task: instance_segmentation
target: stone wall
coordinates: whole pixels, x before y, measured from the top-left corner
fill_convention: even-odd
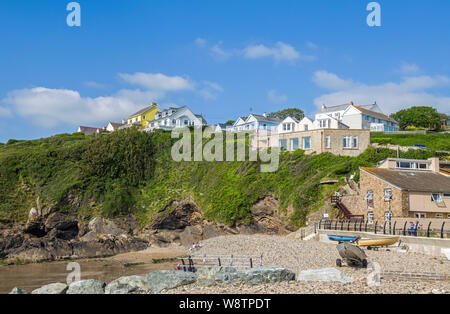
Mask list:
[[[385,219],[385,212],[391,210],[394,217],[408,217],[409,212],[409,208],[408,192],[403,191],[388,183],[379,179],[361,169],[360,174],[360,195],[359,202],[362,213],[367,220],[368,206],[366,196],[369,190],[373,190],[374,206],[372,210],[374,213],[374,219],[380,221]],[[384,200],[384,189],[391,188],[393,192],[392,200],[388,202]]]

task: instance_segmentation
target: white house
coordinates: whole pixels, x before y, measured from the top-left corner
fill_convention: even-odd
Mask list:
[[[231,125],[224,124],[218,123],[220,124],[215,125],[215,130],[213,131],[217,133],[224,132],[225,132],[229,130],[230,126]]]
[[[242,117],[238,118],[233,126],[233,131],[237,132],[240,131],[263,130],[272,131],[276,131],[278,126],[282,121],[281,119],[268,117],[265,113],[262,115],[250,114],[248,118],[244,118]]]
[[[83,126],[79,126],[78,130],[76,131],[79,133],[83,133],[85,135],[98,134],[100,133],[105,129],[101,128],[93,127]]]
[[[109,122],[107,126],[104,128],[109,132],[113,132],[119,129],[125,125],[126,124],[121,123]]]
[[[149,122],[147,128],[143,129],[146,131],[151,131],[155,129],[161,129],[170,130],[178,128],[193,126],[202,126],[207,124],[206,120],[200,115],[194,114],[188,107],[184,106],[178,108],[172,107],[162,111],[156,113],[154,120]]]
[[[318,113],[320,114],[316,114],[316,118],[314,122],[313,123],[313,129],[349,129],[350,127],[345,124],[340,120],[334,117],[335,116],[328,115],[324,113]]]
[[[398,124],[395,120],[384,114],[380,108],[376,103],[367,105],[356,106],[352,101],[348,104],[329,107],[322,105],[321,111],[316,116],[316,120],[324,120],[328,116],[337,120],[352,129],[360,129],[381,132],[396,132],[399,128]],[[327,122],[320,122],[323,124]]]
[[[244,126],[246,119],[247,121],[247,117],[239,117],[234,123],[231,128],[228,129],[228,131],[238,132],[243,130],[243,124]]]
[[[299,131],[299,121],[296,119],[292,117],[288,117],[282,121],[278,126],[277,129],[277,133],[286,133],[290,132]]]

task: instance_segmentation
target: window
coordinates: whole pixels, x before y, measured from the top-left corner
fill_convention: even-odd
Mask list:
[[[329,148],[327,149],[331,148],[331,143],[330,136],[326,136],[325,139],[325,148]]]
[[[287,149],[287,140],[285,139],[281,139],[283,140],[279,140],[279,146],[281,151],[286,151]]]
[[[391,188],[387,188],[385,189],[384,190],[384,198],[383,196],[384,201],[389,202],[387,201],[392,201],[393,197],[393,192]]]
[[[297,138],[292,138],[291,141],[291,149],[292,151],[300,149],[299,148],[299,139]]]
[[[291,123],[284,123],[283,126],[283,131],[291,131]]]
[[[349,136],[344,136],[343,139],[343,148],[351,148],[351,137]]]
[[[443,214],[436,214],[435,217],[438,218],[442,219],[443,218]]]
[[[304,150],[311,149],[311,137],[303,137],[302,140],[302,147]]]
[[[328,128],[329,126],[329,120],[327,119],[325,120],[319,120],[319,124],[320,128]]]
[[[414,216],[416,218],[426,218],[426,214],[424,213],[415,213]]]
[[[365,198],[367,201],[367,206],[369,209],[373,209],[374,207],[374,198],[373,200],[374,195],[373,190],[368,190],[368,191]]]
[[[304,130],[307,131],[308,131],[309,127],[308,125],[304,125]]]
[[[176,125],[176,120],[174,118],[172,121],[173,125]]]
[[[432,193],[431,196],[431,201],[437,203],[441,203],[443,202],[442,197],[442,195],[438,193]]]
[[[188,120],[184,120],[184,125],[188,125]]]
[[[450,193],[444,193],[443,196],[445,198],[450,198]]]
[[[368,222],[369,224],[373,224],[374,220],[374,215],[373,211],[369,211],[368,214]]]
[[[358,148],[358,138],[359,137],[355,136],[353,138],[353,148]]]
[[[145,118],[145,114],[142,118],[144,121],[146,117]]]
[[[366,121],[369,121],[369,116],[366,115],[365,118]]]

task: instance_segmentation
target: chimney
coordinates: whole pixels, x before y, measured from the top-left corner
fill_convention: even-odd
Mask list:
[[[431,162],[430,167],[430,169],[431,171],[439,173],[440,171],[440,165],[439,158],[437,157],[432,157],[427,160]]]
[[[351,106],[354,106],[354,104],[352,100],[350,103]]]
[[[322,111],[324,111],[327,107],[325,104],[322,104]]]
[[[156,102],[152,102],[151,105],[155,107],[157,106],[157,103]]]

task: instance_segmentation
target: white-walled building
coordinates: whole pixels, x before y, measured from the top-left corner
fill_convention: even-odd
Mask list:
[[[151,131],[155,129],[161,129],[170,130],[178,128],[193,126],[202,126],[207,124],[206,120],[200,115],[194,114],[188,107],[184,106],[178,108],[172,107],[157,113],[156,112],[155,119],[149,122],[147,128],[145,128],[145,131]]]
[[[262,115],[250,114],[247,118],[243,117],[239,117],[235,122],[230,130],[236,132],[242,131],[261,130],[276,131],[278,126],[283,121],[280,119],[267,117],[266,114]]]
[[[374,104],[357,106],[352,102],[347,104],[329,107],[323,105],[321,111],[316,116],[316,120],[323,120],[325,115],[337,120],[351,129],[358,129],[369,130],[373,132],[395,132],[399,130],[399,126],[396,121],[383,113],[379,106],[375,102]]]

